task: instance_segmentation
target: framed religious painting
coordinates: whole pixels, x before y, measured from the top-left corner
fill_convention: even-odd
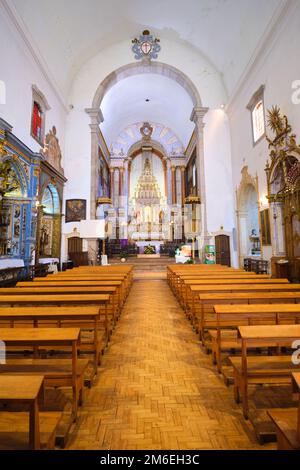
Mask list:
[[[69,199],[71,200],[66,200],[66,218],[65,223],[72,222],[77,222],[82,220],[86,220],[86,200],[82,199]]]

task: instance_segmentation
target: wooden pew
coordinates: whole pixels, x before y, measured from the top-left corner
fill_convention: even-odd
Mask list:
[[[215,330],[208,331],[212,341],[211,345],[213,362],[217,364],[218,371],[222,373],[221,355],[222,351],[233,349],[241,349],[241,343],[237,333],[237,328],[244,325],[275,324],[282,324],[282,322],[286,324],[299,323],[300,319],[300,304],[255,304],[253,305],[215,305],[214,309],[216,316]]]
[[[223,267],[218,266],[214,268],[210,268],[206,269],[203,265],[199,265],[200,269],[198,266],[191,269],[184,268],[182,269],[174,269],[167,267],[167,281],[172,291],[175,283],[176,285],[177,280],[180,276],[190,274],[204,275],[208,276],[213,274],[217,275],[228,274],[234,274],[232,273],[239,274],[246,273],[245,271],[238,269]]]
[[[49,322],[54,322],[54,327],[78,327],[82,329],[93,329],[93,339],[92,344],[78,343],[78,349],[80,350],[82,345],[83,349],[91,351],[94,356],[93,365],[94,363],[94,373],[97,374],[97,367],[100,363],[101,350],[106,346],[108,339],[108,331],[107,318],[100,313],[97,306],[73,307],[45,307],[38,306],[34,307],[4,307],[0,308],[0,319],[1,325],[5,322],[9,324],[5,327],[16,328],[18,327],[25,328],[49,327]],[[104,334],[103,338],[99,337],[100,324],[102,324]]]
[[[68,370],[65,365],[61,368],[56,358],[56,366],[49,375],[49,381],[51,386],[63,386],[72,387],[72,402],[73,418],[75,421],[77,416],[78,402],[82,399],[83,385],[83,374],[82,367],[83,361],[80,362],[77,357],[78,353],[78,346],[80,335],[80,328],[27,328],[23,329],[15,328],[2,328],[0,331],[0,340],[4,342],[7,348],[8,346],[37,347],[69,347],[72,352]],[[6,364],[0,364],[0,375],[24,375],[24,367],[19,368],[12,362],[11,366],[9,358]],[[26,371],[26,375],[43,375],[47,376],[48,368],[46,367],[45,373],[41,372],[41,363],[38,363],[38,368],[32,364]],[[52,375],[54,384],[50,382]]]
[[[192,316],[195,308],[195,300],[197,296],[201,292],[239,291],[258,290],[266,290],[270,284],[272,286],[280,285],[273,290],[287,290],[287,287],[280,288],[285,285],[290,285],[288,279],[258,279],[254,278],[247,279],[241,278],[235,278],[234,280],[230,279],[196,280],[184,280],[183,283],[181,302],[187,314],[191,311]],[[291,290],[300,290],[300,283],[297,288],[299,289],[293,288]],[[262,285],[261,287],[255,287]]]
[[[292,386],[293,390],[298,396],[298,408],[279,409],[269,410],[268,414],[274,424],[276,429],[277,439],[277,450],[300,450],[300,372],[292,373]]]
[[[31,287],[26,288],[22,287],[8,288],[0,289],[0,297],[4,295],[11,295],[15,296],[22,295],[70,295],[77,295],[81,294],[85,295],[94,294],[105,294],[111,297],[107,300],[106,310],[107,314],[111,316],[114,324],[117,320],[120,309],[120,298],[117,294],[117,286],[70,286],[57,286],[53,287],[46,285],[36,287],[31,285]],[[103,307],[103,300],[102,302],[101,301]]]
[[[208,273],[208,274],[213,272],[222,271],[222,272],[226,271],[230,272],[235,268],[230,268],[226,266],[216,265],[218,264],[212,265],[196,264],[198,265],[168,265],[167,268],[167,282],[170,284],[172,280],[173,276],[175,276],[186,273],[204,272]],[[243,270],[238,270],[241,271]]]
[[[189,285],[195,285],[203,283],[217,284],[222,281],[226,281],[223,283],[235,283],[235,281],[239,282],[241,279],[245,282],[248,281],[251,283],[256,281],[263,282],[270,282],[271,278],[267,275],[251,275],[240,273],[227,274],[219,273],[221,274],[210,275],[184,275],[176,277],[172,287],[173,292],[179,301],[184,303],[184,299],[185,299],[188,293],[188,289]],[[283,281],[284,283],[289,281]]]
[[[69,281],[74,282],[74,281],[78,282],[89,281],[121,281],[122,290],[123,290],[125,299],[128,295],[130,290],[131,285],[129,277],[127,279],[122,275],[96,275],[91,274],[87,275],[77,275],[73,276],[69,275],[53,275],[49,277],[43,278],[35,278],[33,281],[34,285],[36,282],[41,283],[46,283],[56,281]]]
[[[235,277],[249,279],[267,279],[271,277],[266,274],[257,275],[257,274],[253,272],[249,272],[238,270],[216,270],[212,272],[208,272],[202,269],[201,271],[189,272],[179,272],[173,273],[170,279],[170,286],[173,291],[177,284],[184,280],[189,279],[215,279],[213,278],[220,279],[233,278]]]
[[[48,280],[43,282],[35,281],[34,283],[30,282],[19,282],[16,287],[28,288],[32,288],[43,287],[43,288],[50,287],[68,287],[66,288],[75,287],[111,287],[116,287],[116,295],[118,298],[119,310],[119,314],[126,299],[126,291],[124,282],[121,280],[85,280],[83,281],[79,279],[72,280],[64,280],[60,278],[56,280],[52,278],[45,278]]]
[[[249,416],[248,391],[248,385],[277,384],[291,384],[291,373],[299,370],[299,365],[293,364],[291,355],[271,356],[248,356],[247,352],[248,348],[265,347],[267,346],[272,347],[280,345],[287,346],[291,348],[294,341],[300,339],[300,325],[262,325],[257,326],[242,326],[238,327],[239,336],[242,344],[242,357],[228,357],[234,369],[234,396],[237,403],[242,399],[243,413],[246,420]]]
[[[199,331],[200,340],[204,343],[205,337],[205,332],[207,329],[215,327],[216,323],[216,316],[214,310],[214,306],[220,304],[261,304],[284,303],[300,303],[300,292],[267,292],[263,291],[259,292],[253,292],[249,291],[247,292],[236,292],[228,293],[228,292],[213,294],[200,294],[198,299],[199,307],[196,311],[196,315],[193,319]]]

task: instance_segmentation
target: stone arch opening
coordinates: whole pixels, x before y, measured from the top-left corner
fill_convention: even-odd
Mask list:
[[[244,167],[242,170],[242,179],[239,187],[237,191],[237,211],[238,225],[239,247],[239,258],[240,266],[243,266],[244,258],[255,255],[260,255],[260,235],[259,212],[258,200],[257,179],[252,177],[248,172],[248,167]]]

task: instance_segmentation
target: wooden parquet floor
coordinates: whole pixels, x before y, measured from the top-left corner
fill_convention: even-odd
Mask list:
[[[170,290],[165,280],[146,280],[135,280],[132,288],[108,349],[105,354],[94,386],[86,392],[84,405],[69,441],[68,448],[73,449],[131,450],[140,449],[169,449],[173,450],[204,449],[261,449],[255,438],[251,425],[246,423],[242,416],[240,407],[234,403],[232,389],[226,387],[211,364],[211,359],[201,351],[197,338]]]

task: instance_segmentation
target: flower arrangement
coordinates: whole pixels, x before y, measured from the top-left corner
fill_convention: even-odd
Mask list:
[[[185,262],[184,264],[195,264],[195,261],[191,258],[186,261]]]
[[[148,255],[152,255],[156,253],[155,248],[149,244],[149,245],[144,248],[144,254]]]

